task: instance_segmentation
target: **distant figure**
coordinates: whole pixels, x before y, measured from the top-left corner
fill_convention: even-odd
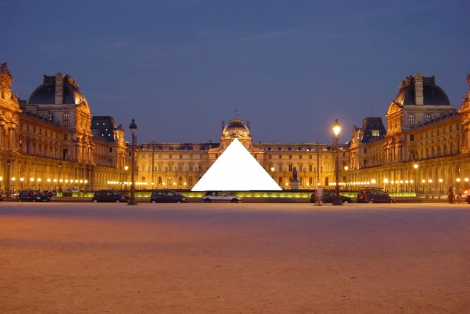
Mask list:
[[[323,190],[322,188],[318,188],[315,192],[314,197],[315,195],[315,205],[318,206],[322,206],[322,203],[321,205],[323,198]]]
[[[458,205],[459,203],[460,205],[461,196],[461,192],[460,188],[457,188],[455,191],[455,197]]]
[[[295,166],[293,169],[293,179],[296,180],[297,180],[297,171]]]
[[[454,187],[451,185],[448,190],[448,198],[449,204],[453,204],[454,202]]]

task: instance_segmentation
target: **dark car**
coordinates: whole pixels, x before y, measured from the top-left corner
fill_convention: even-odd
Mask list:
[[[227,192],[217,191],[208,191],[203,196],[202,201],[206,203],[217,202],[226,202],[237,203],[243,201],[240,197],[233,195]]]
[[[336,197],[336,192],[333,190],[323,190],[323,203],[333,203]],[[349,197],[348,196],[344,196],[340,194],[340,198],[342,203],[352,203],[352,199]],[[315,195],[316,190],[315,189],[311,195],[310,200],[311,203],[315,203],[316,200]]]
[[[363,188],[358,192],[357,197],[357,202],[360,203],[367,203],[371,202],[376,203],[394,203],[395,199],[393,198],[381,188]]]
[[[159,202],[166,203],[184,203],[188,202],[187,198],[183,195],[182,195],[175,191],[171,190],[154,190],[151,195],[150,200],[151,203],[155,203]]]
[[[21,191],[18,195],[18,202],[49,202],[51,198],[47,195],[37,190],[31,190],[29,191]]]
[[[129,196],[125,195],[118,191],[112,190],[102,190],[95,192],[95,193],[92,199],[93,202],[126,202],[129,200]]]

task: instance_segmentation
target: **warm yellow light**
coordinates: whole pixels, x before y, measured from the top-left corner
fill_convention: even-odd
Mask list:
[[[0,181],[4,180],[3,179],[3,177],[0,177]]]
[[[439,182],[442,183],[443,181],[443,179],[439,179]]]
[[[53,182],[56,183],[57,181],[57,179],[53,179]]]
[[[372,184],[375,184],[376,182],[375,178],[374,180],[373,178],[371,181]]]
[[[272,173],[275,169],[274,167],[271,167],[271,168]]]
[[[349,167],[347,166],[344,167],[345,171],[348,171]]]
[[[42,181],[41,178],[38,178],[37,181],[40,182]]]
[[[11,180],[14,181],[17,179],[14,177],[12,177]]]
[[[414,164],[413,166],[416,170],[418,168],[418,164]]]
[[[50,177],[48,180],[47,178],[47,182],[51,182],[51,181]]]
[[[20,181],[23,182],[24,180],[23,176],[22,178],[21,176]]]
[[[431,183],[434,181],[431,179],[429,179],[428,182]]]
[[[403,180],[400,180],[400,184],[403,184]]]
[[[67,178],[65,181],[65,183],[68,183],[69,182]]]
[[[333,127],[333,130],[335,137],[339,137],[338,136],[341,130],[341,127],[338,121],[338,118],[337,120],[336,118],[335,123]]]
[[[427,181],[423,179],[422,182],[423,183],[425,183]]]
[[[388,182],[389,184],[389,180],[386,178],[382,181],[387,184]]]
[[[462,179],[458,178],[455,180],[460,183],[462,181],[460,180]]]
[[[83,182],[83,180],[80,180],[81,185]]]
[[[88,180],[84,180],[84,183],[87,184],[88,182]]]
[[[414,181],[412,180],[410,180],[410,183],[414,183]]]
[[[123,168],[127,171],[129,167],[127,165]]]
[[[407,180],[405,180],[405,182],[407,185],[409,181]]]
[[[33,182],[34,180],[34,178],[30,178],[30,181]]]

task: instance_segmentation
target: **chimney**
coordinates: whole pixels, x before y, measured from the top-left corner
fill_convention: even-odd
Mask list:
[[[415,100],[415,104],[418,105],[423,105],[423,97],[424,99],[423,92],[423,75],[419,73],[414,76]]]
[[[57,73],[55,79],[55,104],[62,104],[63,102],[63,89],[64,79],[64,75],[60,73]]]

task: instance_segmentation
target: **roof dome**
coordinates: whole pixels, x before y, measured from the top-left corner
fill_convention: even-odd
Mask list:
[[[71,76],[67,75],[64,76],[58,73],[56,76],[48,76],[44,75],[44,80],[43,84],[36,88],[31,95],[29,99],[29,104],[55,104],[56,88],[56,80],[63,80],[63,98],[61,104],[79,104],[86,100],[83,94],[79,90],[78,84]]]
[[[422,82],[422,105],[437,105],[450,106],[449,100],[446,94],[440,87],[435,84],[435,77],[424,77],[418,74],[417,75],[408,77],[404,80],[400,86],[400,90],[394,99],[395,103],[401,106],[406,105],[416,105],[416,86],[417,78],[421,78]]]
[[[229,124],[224,127],[223,132],[223,136],[240,137],[250,136],[250,132],[248,127],[244,124],[242,120],[238,119],[231,119],[230,121],[229,119]]]

